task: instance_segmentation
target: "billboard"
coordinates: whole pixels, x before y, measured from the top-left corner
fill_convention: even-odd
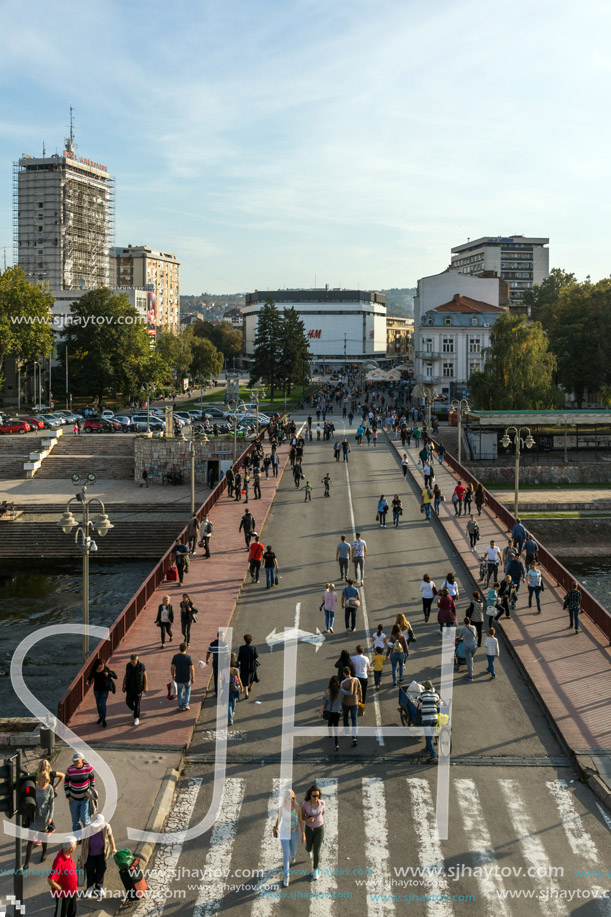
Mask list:
[[[147,292],[147,329],[152,338],[156,340],[157,326],[157,317],[156,296],[156,292]]]

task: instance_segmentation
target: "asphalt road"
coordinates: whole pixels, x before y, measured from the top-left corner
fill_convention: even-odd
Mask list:
[[[486,676],[483,649],[476,654],[474,683],[454,676],[448,839],[439,840],[434,826],[439,769],[426,764],[423,737],[361,737],[357,749],[343,736],[338,754],[327,737],[294,738],[291,779],[299,800],[312,782],[319,781],[326,799],[326,834],[319,882],[311,881],[307,856],[301,846],[288,889],[282,886],[280,842],[272,837],[280,775],[285,647],[267,648],[266,636],[296,625],[309,634],[325,628],[319,607],[325,581],[339,582],[334,550],[342,532],[351,541],[354,523],[368,543],[364,595],[355,634],[344,632],[341,610],[336,617],[335,635],[327,635],[321,648],[300,641],[295,672],[295,726],[320,726],[319,701],[341,650],[365,641],[379,622],[388,630],[400,610],[411,620],[418,640],[411,648],[405,681],[430,679],[439,684],[440,638],[435,620],[424,624],[418,587],[425,570],[440,585],[449,569],[458,573],[461,610],[467,607],[472,586],[436,526],[419,513],[419,501],[382,437],[377,448],[353,445],[348,465],[333,461],[331,444],[315,442],[305,450],[304,473],[314,486],[313,502],[307,504],[286,473],[262,536],[279,557],[281,579],[277,589],[246,583],[233,622],[235,646],[249,631],[261,653],[260,681],[249,700],[241,700],[228,735],[224,798],[219,821],[202,837],[159,848],[150,881],[152,897],[131,911],[137,917],[231,913],[267,917],[278,913],[370,917],[406,913],[436,917],[468,914],[516,917],[611,914],[611,900],[593,898],[611,888],[610,831],[595,797],[579,780],[502,640],[496,681]],[[215,707],[211,699],[204,707],[168,828],[178,832],[199,823],[211,805],[215,767]],[[400,726],[396,689],[387,670],[376,699],[371,685],[363,725]],[[404,503],[401,527],[380,529],[375,521],[377,499],[382,492],[390,500],[399,491]],[[321,479],[328,469],[334,482],[331,499],[324,499]],[[600,870],[600,877],[576,875],[579,870]]]

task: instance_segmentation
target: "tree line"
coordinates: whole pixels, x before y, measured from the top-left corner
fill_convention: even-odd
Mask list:
[[[305,385],[309,379],[311,354],[304,324],[293,306],[280,311],[272,300],[268,299],[258,314],[257,328],[254,345],[253,363],[250,372],[250,386],[260,381],[268,385],[270,389],[270,400],[274,399],[275,393],[279,390],[288,396],[293,385]]]

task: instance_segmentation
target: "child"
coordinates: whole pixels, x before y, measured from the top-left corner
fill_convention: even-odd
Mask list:
[[[375,649],[373,658],[374,682],[376,690],[379,690],[381,680],[383,665],[387,658],[384,654],[386,649],[382,646],[376,646]]]
[[[487,670],[490,674],[492,678],[496,677],[495,669],[494,665],[495,657],[499,657],[499,643],[495,636],[495,630],[492,626],[488,631],[488,636],[485,640],[485,650],[488,662]]]
[[[488,590],[486,608],[486,614],[488,621],[488,628],[490,628],[497,612],[498,593],[500,588],[499,582],[495,582],[492,587]]]
[[[306,483],[302,489],[305,491],[305,495],[304,502],[309,501],[307,500],[311,501],[311,497],[312,487],[309,481],[306,481]]]

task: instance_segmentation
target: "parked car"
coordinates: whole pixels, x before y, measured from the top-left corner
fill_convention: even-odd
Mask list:
[[[120,423],[124,432],[133,432],[132,421],[131,417],[127,415],[115,415],[113,418],[114,421]]]
[[[89,433],[109,433],[122,432],[122,428],[121,424],[112,419],[108,419],[101,417],[96,417],[92,418],[88,418],[84,423],[84,432]]]
[[[135,432],[147,432],[147,415],[146,414],[135,414],[131,415],[131,429]],[[149,421],[149,427],[152,432],[165,432],[165,422],[151,414]]]
[[[69,422],[67,418],[62,414],[54,411],[49,414],[54,417],[59,421],[61,425],[65,425]]]
[[[189,412],[180,412],[174,412],[173,416],[176,420],[176,418],[183,420],[186,424],[190,424],[193,418],[191,416]]]
[[[34,404],[31,410],[35,413],[44,412],[48,412],[51,410],[50,409],[49,405],[38,404]]]
[[[115,416],[113,412],[109,410],[105,410],[101,412],[101,417],[105,419],[111,420]]]
[[[30,432],[31,427],[26,421],[18,419],[10,419],[3,422],[0,426],[0,433],[5,434],[12,434],[17,433],[21,434]]]
[[[70,411],[66,410],[61,410],[53,412],[55,416],[61,417],[65,417],[65,423],[70,424],[74,424],[80,419],[78,415]]]
[[[215,419],[221,420],[226,418],[226,412],[216,407],[208,407],[208,405],[205,409],[205,415],[210,418]]]
[[[62,425],[59,419],[53,414],[42,414],[38,415],[45,425],[45,428],[53,430],[59,429]]]
[[[44,421],[38,417],[25,417],[23,418],[19,418],[29,424],[31,429],[34,430],[44,429],[45,425]]]

